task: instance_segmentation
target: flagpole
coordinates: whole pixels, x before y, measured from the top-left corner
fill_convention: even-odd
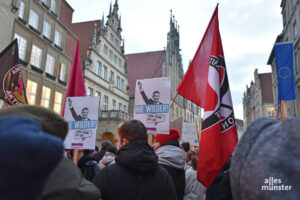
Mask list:
[[[77,149],[73,149],[73,162],[76,166],[77,165],[78,159],[79,150]]]
[[[286,107],[287,101],[285,100],[283,101],[282,102],[282,120],[286,119],[287,115],[287,105]]]
[[[176,98],[178,94],[178,91],[172,101],[170,108],[171,109],[172,108]]]

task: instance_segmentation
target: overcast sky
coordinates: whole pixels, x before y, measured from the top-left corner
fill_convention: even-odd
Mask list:
[[[243,107],[242,102],[243,94],[246,88],[254,78],[254,69],[257,68],[259,73],[270,72],[272,68],[266,64],[276,37],[282,30],[282,25],[281,10],[280,6],[281,0],[206,0],[119,0],[119,13],[122,19],[122,35],[125,40],[125,54],[161,50],[167,45],[167,33],[169,29],[170,9],[172,9],[179,26],[180,36],[180,45],[184,68],[186,70],[189,62],[193,57],[201,40],[216,5],[219,1],[219,23],[227,69],[228,70],[229,82],[233,100],[235,114],[237,118],[243,119]],[[115,0],[67,0],[74,10],[73,18],[73,22],[77,22],[88,21],[102,18],[104,12],[105,22],[109,11],[110,2],[115,3]]]

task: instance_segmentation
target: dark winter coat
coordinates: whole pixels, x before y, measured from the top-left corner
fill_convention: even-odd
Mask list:
[[[177,196],[178,200],[182,200],[184,196],[185,184],[185,173],[184,169],[186,157],[186,152],[179,147],[179,144],[177,140],[172,140],[165,144],[164,146],[160,147],[156,150],[156,154],[158,155],[159,159],[159,165],[166,169],[170,176],[171,176],[174,183]]]
[[[98,174],[100,170],[100,168],[98,164],[94,158],[87,156],[89,155],[84,155],[79,159],[78,164],[77,164],[81,171],[83,176],[87,179],[87,180],[92,181],[92,180],[96,174]]]
[[[177,199],[174,185],[171,178],[163,168],[158,166],[158,159],[156,154],[146,141],[138,140],[129,143],[120,148],[116,156],[116,164],[114,164],[104,168],[93,180],[94,184],[98,187],[101,192],[103,200],[116,200],[120,199],[125,200],[175,200]]]
[[[82,175],[78,167],[68,158],[64,157],[57,167],[55,169],[46,185],[41,197],[41,200],[80,200],[84,199],[85,200],[98,200],[100,196],[100,193],[97,187],[93,184],[85,179]]]

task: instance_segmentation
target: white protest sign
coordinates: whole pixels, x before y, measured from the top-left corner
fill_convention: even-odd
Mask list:
[[[95,149],[96,134],[98,119],[99,97],[94,97],[88,96],[90,97],[68,97],[66,101],[65,109],[64,114],[64,118],[68,121],[69,127],[69,131],[66,138],[64,142],[66,149]]]
[[[198,136],[197,132],[197,128],[195,123],[189,123],[183,122],[182,132],[181,141],[182,142],[189,142],[191,146],[199,146]]]
[[[146,127],[148,133],[152,133],[169,134],[169,120],[170,102],[170,98],[171,80],[168,78],[155,78],[151,79],[136,80],[135,98],[134,115],[134,119],[140,120]]]

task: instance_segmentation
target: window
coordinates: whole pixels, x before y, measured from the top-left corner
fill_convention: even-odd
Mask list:
[[[296,20],[293,25],[294,36],[294,40],[296,40],[298,36],[298,30]]]
[[[275,116],[275,112],[274,107],[269,107],[267,108],[268,116]]]
[[[108,53],[108,48],[105,44],[103,50],[105,55],[109,54]]]
[[[55,33],[54,42],[57,46],[61,47],[61,33],[56,30]]]
[[[103,79],[106,80],[107,80],[107,67],[104,65],[103,64],[102,70],[102,74],[101,74]]]
[[[60,114],[62,105],[62,93],[56,91],[55,93],[54,104],[54,109],[53,107],[54,112],[57,112],[55,113]]]
[[[27,81],[26,94],[26,95],[28,102],[29,105],[35,105],[36,97],[37,87],[37,83],[28,79]]]
[[[114,62],[116,65],[118,60],[117,61],[118,58],[116,57],[118,56],[114,54]]]
[[[119,110],[122,110],[122,105],[123,104],[119,103]]]
[[[39,16],[35,11],[31,10],[30,9],[29,24],[30,25],[37,30],[38,30]]]
[[[108,110],[108,98],[109,97],[105,96],[104,97],[103,110]]]
[[[102,64],[98,61],[97,60],[96,69],[96,74],[100,76],[101,76],[101,70]]]
[[[46,21],[44,21],[43,28],[43,35],[49,39],[50,39],[51,31],[51,25]]]
[[[58,76],[59,80],[64,81],[65,81],[65,77],[66,65],[64,63],[60,63],[59,65],[58,72]]]
[[[118,62],[118,64],[121,69],[122,66],[122,61],[119,57]]]
[[[114,42],[114,36],[111,32],[110,34],[110,38],[111,42]]]
[[[42,50],[36,46],[34,44],[32,47],[31,55],[30,64],[31,64],[36,67],[40,68],[41,59],[42,55]]]
[[[125,104],[123,107],[123,111],[126,112],[127,112],[127,106]]]
[[[47,5],[47,0],[42,0],[43,3]]]
[[[124,81],[125,80],[121,79],[121,88],[120,88],[123,92],[125,90],[124,85]]]
[[[96,90],[95,96],[97,96],[101,97],[101,93],[97,91]]]
[[[112,50],[109,50],[109,58],[112,62],[113,57],[113,53]]]
[[[114,80],[114,72],[112,71],[110,71],[110,81],[113,82]]]
[[[119,42],[118,39],[115,38],[115,46],[118,47],[119,46]]]
[[[50,101],[51,89],[45,86],[43,86],[42,91],[41,106],[48,108],[49,108]]]
[[[23,19],[24,15],[24,13],[25,5],[23,1],[20,1],[20,4],[18,16]]]
[[[298,57],[298,52],[295,52],[294,57],[295,65],[294,63],[295,67],[295,71],[297,75],[299,72],[298,64],[299,66]]]
[[[19,57],[21,60],[25,60],[26,50],[27,44],[27,40],[21,36],[19,34],[15,33],[15,38],[17,39],[18,43],[19,53]]]
[[[55,59],[54,57],[48,54],[47,55],[46,64],[45,68],[45,72],[47,72],[49,74],[53,75],[54,71]]]
[[[116,87],[120,89],[120,78],[121,77],[117,76]]]
[[[89,87],[87,89],[87,96],[93,96],[93,89]]]
[[[116,100],[113,100],[112,103],[112,110],[116,110]]]
[[[51,0],[51,4],[50,7],[51,11],[55,13],[56,4],[56,0]]]

